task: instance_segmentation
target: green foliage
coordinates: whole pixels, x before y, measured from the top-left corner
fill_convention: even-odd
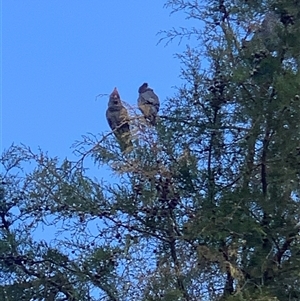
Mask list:
[[[300,267],[299,256],[300,184],[300,1],[211,1],[203,2],[168,0],[166,6],[174,12],[183,12],[203,25],[203,31],[193,28],[174,29],[165,33],[167,42],[176,38],[195,37],[198,42],[177,56],[182,67],[181,72],[182,84],[161,110],[157,127],[149,127],[134,110],[130,110],[131,119],[133,150],[122,153],[113,134],[87,135],[73,146],[78,159],[74,162],[50,157],[42,151],[35,153],[26,146],[13,146],[3,153],[1,160],[3,170],[0,191],[0,276],[3,280],[0,287],[0,300],[81,300],[145,300],[186,301],[201,300],[220,301],[255,300],[266,301],[285,300],[296,301],[300,299],[299,281]],[[90,177],[85,167],[90,158],[95,164],[96,178]],[[106,183],[100,174],[103,166],[111,171],[112,178]],[[39,239],[36,229],[45,229],[54,235]]]

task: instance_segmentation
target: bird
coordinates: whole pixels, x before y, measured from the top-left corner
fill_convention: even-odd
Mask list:
[[[108,123],[110,127],[114,133],[120,145],[121,151],[123,152],[127,150],[132,146],[131,135],[129,121],[129,117],[128,113],[126,109],[122,104],[120,96],[116,87],[112,92],[109,97],[108,107],[106,111],[106,116]]]
[[[280,25],[280,20],[278,16],[273,12],[269,12],[267,13],[266,13],[265,17],[259,29],[255,34],[256,38],[263,42],[263,45],[271,52],[275,51],[278,47],[279,43],[278,28]]]
[[[149,121],[152,126],[156,125],[156,119],[160,106],[160,102],[158,97],[151,88],[148,87],[148,83],[144,83],[139,87],[138,91],[139,95],[138,100],[138,106],[140,110],[143,114],[145,118]]]

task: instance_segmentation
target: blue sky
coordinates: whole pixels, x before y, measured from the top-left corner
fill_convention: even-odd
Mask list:
[[[173,55],[185,49],[185,44],[178,46],[177,41],[164,48],[164,44],[156,45],[160,38],[156,33],[163,30],[186,25],[183,14],[170,15],[170,11],[164,8],[164,0],[139,1],[135,0],[28,0],[2,0],[2,87],[1,100],[2,104],[1,129],[1,150],[6,149],[13,143],[18,144],[22,143],[37,151],[39,147],[51,156],[57,156],[62,159],[66,157],[72,157],[71,145],[83,135],[89,132],[94,134],[109,131],[105,116],[108,97],[99,98],[95,101],[96,94],[111,93],[114,87],[118,88],[122,99],[131,104],[136,104],[138,87],[145,81],[156,91],[162,103],[176,92],[173,86],[180,85],[179,73],[180,69],[179,61]],[[95,174],[109,181],[114,181],[107,172],[94,170]],[[54,231],[46,229],[49,240]],[[41,227],[36,235],[43,236]]]
[[[124,1],[116,0],[62,0],[2,0],[2,149],[14,144],[24,143],[35,150],[39,147],[51,155],[63,158],[70,155],[72,143],[88,132],[97,133],[109,130],[105,117],[105,112],[107,105],[107,97],[98,98],[95,102],[95,96],[101,93],[111,93],[114,87],[118,88],[122,99],[131,104],[136,104],[137,89],[145,80],[154,88],[162,102],[169,96],[173,95],[175,91],[172,87],[180,84],[179,73],[180,68],[179,61],[174,58],[174,53],[183,51],[185,44],[178,46],[177,41],[166,47],[162,44],[157,45],[159,38],[157,31],[186,25],[183,14],[171,15],[168,9],[163,8],[164,1],[160,0],[143,1],[129,0]]]

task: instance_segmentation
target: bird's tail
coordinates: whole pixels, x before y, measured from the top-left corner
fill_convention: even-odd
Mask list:
[[[152,115],[151,115],[149,119],[149,121],[152,126],[156,126],[156,116]]]
[[[133,147],[133,145],[131,139],[132,138],[130,133],[122,133],[117,136],[118,143],[119,141],[120,148],[122,152],[126,152],[130,151]]]

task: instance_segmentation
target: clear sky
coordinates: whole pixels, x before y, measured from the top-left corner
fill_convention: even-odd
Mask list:
[[[71,145],[83,135],[89,132],[95,134],[109,130],[105,115],[108,97],[99,98],[95,101],[96,94],[111,93],[114,87],[118,88],[122,99],[131,104],[136,104],[138,87],[146,80],[159,96],[162,103],[176,92],[173,86],[180,85],[179,73],[180,69],[179,61],[173,55],[185,49],[185,44],[178,46],[178,40],[166,47],[162,44],[156,45],[160,37],[156,34],[161,30],[184,26],[187,22],[182,14],[170,15],[170,10],[163,8],[164,0],[26,0],[2,0],[2,83],[1,150],[6,149],[13,143],[18,144],[23,143],[36,151],[39,147],[51,156],[57,156],[62,159],[66,157],[72,157]],[[109,181],[109,174],[101,170],[100,176]],[[48,229],[49,240],[52,232]]]
[[[174,53],[183,51],[185,45],[178,46],[177,41],[166,47],[162,44],[156,45],[160,37],[156,35],[159,30],[185,26],[184,15],[170,15],[170,10],[163,8],[164,0],[139,1],[134,0],[46,0],[2,0],[2,141],[1,150],[15,143],[23,143],[36,150],[38,146],[52,156],[63,158],[71,154],[70,146],[84,134],[90,132],[95,134],[109,130],[105,117],[108,98],[102,97],[95,101],[95,96],[101,93],[111,93],[114,87],[118,88],[122,99],[131,104],[136,104],[137,89],[145,80],[156,91],[162,102],[169,96],[173,95],[175,91],[171,86],[180,85],[179,72],[179,61],[174,58]]]

